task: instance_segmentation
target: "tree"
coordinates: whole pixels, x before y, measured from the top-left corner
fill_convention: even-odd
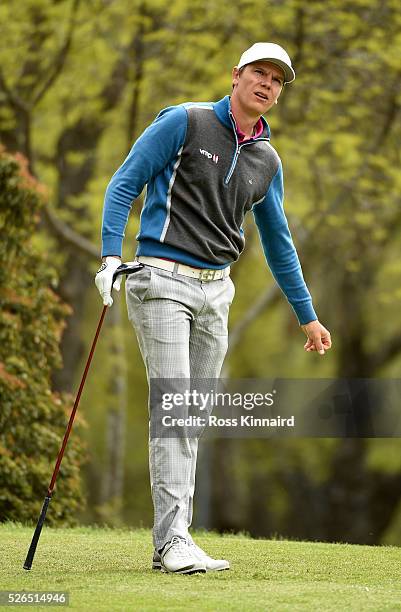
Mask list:
[[[301,360],[286,339],[286,358],[280,358],[280,348],[272,365],[271,348],[279,345],[280,339],[272,324],[273,308],[277,330],[289,329],[284,317],[277,312],[279,293],[276,288],[267,287],[250,307],[239,309],[231,334],[230,354],[231,374],[252,377],[301,377],[333,376],[355,378],[382,376],[389,372],[401,349],[398,321],[400,266],[393,256],[399,250],[400,206],[399,143],[401,137],[400,110],[401,73],[399,28],[401,21],[399,6],[391,0],[377,5],[361,1],[314,3],[290,2],[279,17],[273,9],[269,16],[270,38],[280,39],[286,26],[298,77],[294,91],[285,91],[278,107],[278,120],[272,115],[273,143],[284,156],[284,172],[287,177],[286,202],[305,272],[321,316],[334,333],[334,352],[323,362]],[[343,537],[349,541],[378,543],[396,515],[401,497],[401,465],[390,461],[399,441],[389,442],[387,456],[393,467],[388,470],[371,465],[370,459],[381,440],[350,439],[328,445],[321,441],[248,442],[241,444],[223,441],[216,451],[233,474],[238,465],[237,485],[228,491],[223,487],[229,476],[224,472],[220,476],[213,505],[216,510],[213,521],[223,528],[240,528],[245,523],[257,536],[277,531],[295,537],[317,537],[335,541]],[[275,489],[281,501],[281,511],[276,515],[262,501],[260,513],[255,521],[255,500],[238,516],[234,517],[226,508],[239,507],[238,493],[244,487],[243,463],[259,449],[260,464],[246,476],[250,489],[276,506],[268,492]],[[325,483],[319,483],[307,468],[310,458],[320,453],[326,470]],[[258,260],[249,250],[238,270],[241,281],[249,286],[254,280],[241,277],[247,256],[255,267]],[[274,455],[280,456],[281,464],[274,468]],[[263,332],[263,325],[272,330],[268,338]],[[231,491],[230,503],[221,503]],[[243,291],[249,301],[249,289]]]

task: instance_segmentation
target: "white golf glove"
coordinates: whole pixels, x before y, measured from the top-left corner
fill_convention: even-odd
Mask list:
[[[115,257],[110,256],[105,259],[95,277],[95,283],[103,300],[103,305],[110,306],[114,303],[111,294],[112,287],[119,292],[120,289],[122,276],[117,277],[113,286],[112,283],[113,275],[117,269],[121,264],[121,260]]]

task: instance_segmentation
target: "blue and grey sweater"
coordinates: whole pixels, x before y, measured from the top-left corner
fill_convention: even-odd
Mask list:
[[[316,319],[310,294],[306,286],[297,254],[283,209],[283,178],[280,158],[269,142],[270,130],[265,119],[262,136],[239,144],[233,116],[230,109],[230,97],[226,97],[215,103],[188,103],[163,109],[135,143],[125,161],[113,176],[106,191],[103,215],[102,237],[103,241],[102,255],[121,255],[123,238],[131,206],[146,185],[147,191],[139,229],[137,255],[166,258],[195,267],[221,269],[236,261],[244,248],[243,220],[246,213],[252,209],[259,232],[264,252],[271,271],[302,325]]]

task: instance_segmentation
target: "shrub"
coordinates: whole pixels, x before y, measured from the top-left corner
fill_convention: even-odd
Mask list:
[[[44,189],[28,173],[26,163],[22,157],[9,155],[0,147],[0,520],[36,521],[46,492],[71,408],[71,398],[51,391],[51,371],[60,365],[59,343],[65,319],[69,309],[54,292],[58,277],[43,248],[36,245],[34,238],[39,230],[40,210],[45,200]],[[82,503],[80,488],[80,467],[83,451],[79,436],[79,422],[69,441],[57,482],[57,491],[47,517],[49,523],[74,523],[78,505]]]

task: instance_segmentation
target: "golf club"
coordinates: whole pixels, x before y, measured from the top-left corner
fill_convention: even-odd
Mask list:
[[[98,338],[108,306],[103,306],[103,308],[83,374],[76,398],[73,407],[64,436],[61,448],[58,455],[51,480],[44,501],[40,514],[23,567],[26,570],[30,570],[32,565],[37,546],[47,512],[52,496],[57,477],[71,430],[82,392]],[[128,275],[134,273],[143,267],[141,263],[134,261],[121,264],[114,273],[112,283],[112,287],[117,277],[121,275]]]

